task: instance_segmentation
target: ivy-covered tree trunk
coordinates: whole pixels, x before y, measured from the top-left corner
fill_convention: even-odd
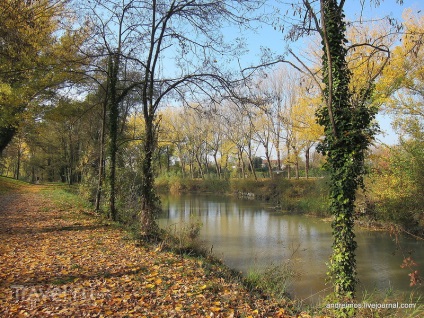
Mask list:
[[[142,164],[142,179],[141,192],[142,196],[141,216],[140,223],[141,221],[141,234],[148,238],[154,238],[158,233],[158,226],[156,222],[157,213],[160,210],[159,201],[154,189],[153,157],[157,142],[156,135],[156,126],[154,120],[154,116],[145,111],[145,132],[144,136],[145,138],[143,146],[143,152],[144,156]]]
[[[357,245],[355,241],[354,226],[354,215],[355,193],[359,186],[363,185],[364,163],[364,154],[373,136],[372,122],[375,116],[375,111],[362,102],[358,105],[353,103],[349,86],[351,75],[346,62],[347,50],[345,46],[346,41],[345,36],[346,28],[342,6],[339,6],[336,0],[321,0],[322,36],[322,41],[324,53],[323,60],[323,81],[325,85],[324,98],[326,105],[317,112],[318,123],[325,127],[325,140],[319,145],[319,149],[327,156],[326,166],[331,175],[330,188],[330,210],[333,216],[332,228],[333,232],[333,254],[330,260],[329,269],[329,274],[334,287],[335,296],[339,299],[348,300],[353,298],[355,294],[356,276],[356,269],[355,252]]]
[[[110,141],[109,145],[110,167],[109,184],[110,188],[109,209],[110,218],[114,221],[117,221],[117,213],[115,200],[116,198],[116,157],[118,149],[117,143],[118,129],[119,107],[119,100],[117,94],[118,79],[119,63],[120,61],[118,53],[110,57],[109,63],[109,67],[108,74],[109,72],[110,90],[109,119],[109,129]]]
[[[106,119],[108,100],[109,89],[108,86],[109,83],[107,83],[105,91],[105,95],[104,100],[102,106],[102,122],[100,136],[99,162],[98,167],[98,172],[97,187],[95,205],[95,211],[100,211],[100,207],[101,197],[103,193],[104,172],[105,162],[105,151]]]

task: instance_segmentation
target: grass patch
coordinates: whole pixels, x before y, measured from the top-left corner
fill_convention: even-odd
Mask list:
[[[296,270],[295,255],[298,252],[299,246],[291,251],[291,256],[281,263],[272,264],[262,269],[253,269],[249,270],[245,279],[247,286],[254,290],[258,289],[267,295],[279,300],[290,298],[289,289],[293,281],[297,278],[299,278],[301,273]]]
[[[288,290],[292,282],[298,275],[298,274],[290,263],[286,262],[279,264],[273,264],[267,267],[263,270],[259,270],[255,269],[249,271],[247,275],[246,280],[247,285],[254,289],[258,289],[266,294],[271,296],[277,299],[283,299],[289,297],[289,292]]]
[[[59,209],[66,210],[77,210],[81,211],[86,210],[91,210],[91,205],[85,199],[78,195],[77,187],[61,184],[51,184],[51,185],[43,187],[41,193],[42,195],[53,202]]]
[[[4,194],[12,191],[19,192],[19,190],[22,190],[27,189],[32,186],[32,184],[22,181],[18,180],[8,177],[0,176],[0,194]]]
[[[161,241],[159,246],[160,250],[164,248],[180,254],[191,256],[199,256],[204,257],[208,255],[208,253],[203,243],[200,239],[200,234],[202,223],[196,220],[191,220],[187,223],[176,224],[169,226],[166,230],[162,230],[160,234],[161,236]]]

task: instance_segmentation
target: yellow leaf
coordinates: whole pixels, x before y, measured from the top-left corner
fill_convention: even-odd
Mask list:
[[[207,285],[204,285],[199,288],[202,290],[203,290],[207,288]]]
[[[282,308],[280,308],[277,313],[277,317],[280,317],[284,315],[285,314],[285,310]]]
[[[217,312],[221,311],[221,308],[220,307],[212,307],[210,308],[213,312]]]
[[[113,298],[113,302],[115,303],[119,303],[122,302],[122,298],[118,297],[117,298]]]

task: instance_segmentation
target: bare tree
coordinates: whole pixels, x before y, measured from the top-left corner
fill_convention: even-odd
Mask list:
[[[159,123],[157,113],[160,106],[168,102],[177,102],[187,105],[216,97],[216,92],[224,88],[231,90],[231,75],[228,69],[230,59],[240,53],[241,43],[225,43],[221,30],[223,26],[236,24],[240,26],[247,25],[251,19],[253,10],[259,7],[264,2],[257,0],[248,1],[188,0],[109,0],[103,1],[95,0],[95,5],[86,10],[87,17],[98,31],[93,40],[97,41],[98,46],[96,50],[100,55],[114,57],[109,60],[111,67],[108,73],[110,82],[109,95],[111,105],[121,101],[127,91],[134,89],[139,92],[139,100],[144,119],[143,151],[144,155],[140,169],[142,174],[140,219],[143,234],[149,237],[156,234],[155,216],[159,208],[158,199],[153,188],[154,177],[152,162],[157,140],[157,131]],[[129,80],[122,77],[122,64],[139,73],[141,77]],[[113,80],[117,80],[118,95],[113,97]]]

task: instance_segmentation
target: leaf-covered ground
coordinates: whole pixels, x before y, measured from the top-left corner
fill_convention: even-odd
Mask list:
[[[224,275],[222,267],[205,263],[199,259],[187,258],[168,252],[160,251],[153,246],[140,246],[128,239],[125,232],[116,227],[103,224],[95,217],[74,208],[65,208],[49,197],[50,189],[40,186],[20,186],[0,192],[0,317],[250,317],[289,317],[289,311],[285,306],[250,293],[240,284]]]

